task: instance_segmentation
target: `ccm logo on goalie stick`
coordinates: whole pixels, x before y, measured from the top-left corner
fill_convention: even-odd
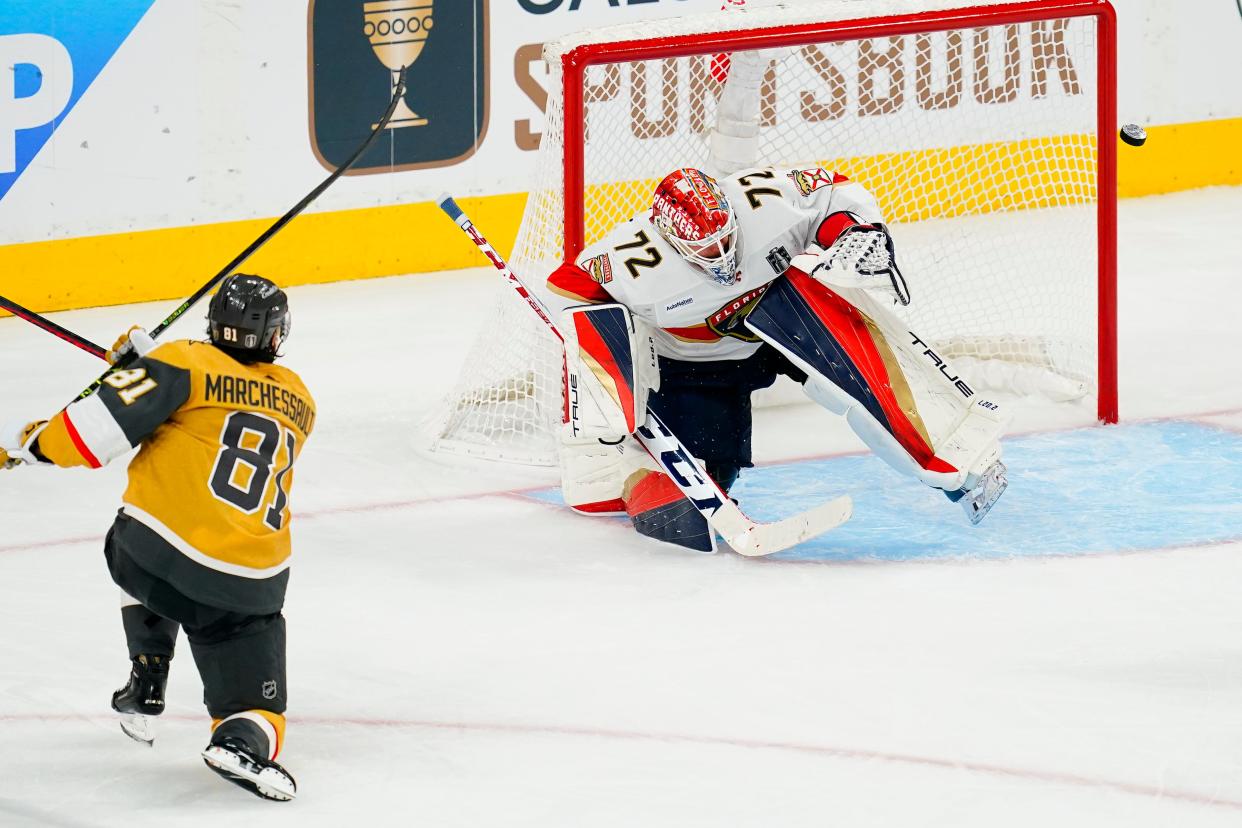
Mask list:
[[[912,339],[912,345],[924,347],[923,354],[927,356],[937,367],[946,380],[959,390],[967,400],[976,393],[959,376],[950,376],[947,366],[947,362],[934,351],[920,338],[912,332],[908,332]]]
[[[699,475],[695,470],[695,464],[686,451],[659,421],[653,418],[648,422],[653,422],[660,431],[656,432],[646,425],[639,428],[638,433],[647,442],[653,456],[675,481],[698,511],[706,515],[712,515],[724,505],[716,487],[708,480]]]

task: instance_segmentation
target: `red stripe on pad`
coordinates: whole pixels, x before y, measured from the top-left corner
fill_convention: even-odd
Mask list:
[[[637,426],[634,420],[634,405],[633,390],[631,386],[632,378],[627,376],[618,365],[610,349],[589,318],[590,314],[580,313],[574,316],[575,328],[581,350],[592,356],[595,360],[613,380],[620,398],[617,402],[625,413],[628,430],[632,433]]]
[[[626,506],[625,501],[621,498],[582,504],[569,504],[572,509],[578,512],[593,514],[618,514],[626,512]]]
[[[922,468],[932,472],[952,473],[958,470],[939,458],[898,404],[887,369],[863,316],[855,307],[825,286],[791,267],[786,276],[853,363],[856,370],[879,403],[887,421],[885,425],[902,446]]]

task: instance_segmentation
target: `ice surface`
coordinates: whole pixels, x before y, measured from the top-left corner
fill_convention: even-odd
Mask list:
[[[156,746],[148,751],[122,735],[106,705],[128,670],[117,604],[99,549],[125,481],[120,465],[99,472],[23,469],[0,476],[0,656],[0,826],[207,826],[259,818],[264,825],[577,826],[1224,826],[1242,823],[1242,542],[1238,542],[1242,385],[1235,325],[1242,298],[1242,189],[1230,188],[1121,203],[1121,429],[1084,429],[1090,410],[1033,406],[1020,413],[1010,443],[1014,486],[973,536],[955,506],[904,487],[869,456],[829,415],[808,406],[761,411],[755,441],[762,467],[742,478],[742,502],[783,515],[809,493],[835,494],[835,476],[860,493],[858,515],[820,555],[811,547],[777,562],[685,554],[639,539],[623,522],[575,516],[532,495],[552,483],[547,476],[432,459],[420,453],[416,424],[447,390],[496,285],[484,271],[294,289],[288,364],[302,374],[319,404],[320,420],[296,471],[295,562],[289,597],[290,723],[284,762],[300,782],[301,798],[287,806],[261,802],[218,780],[196,756],[208,734],[198,678],[182,641]],[[98,363],[15,319],[0,320],[0,418],[47,416],[98,374]],[[155,323],[171,303],[56,314],[57,321],[105,345],[131,322]],[[172,333],[198,336],[197,318]]]

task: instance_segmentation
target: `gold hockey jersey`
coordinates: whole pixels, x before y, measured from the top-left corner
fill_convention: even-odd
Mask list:
[[[122,514],[142,526],[132,528],[124,520],[126,550],[146,570],[166,580],[184,594],[209,605],[250,612],[274,612],[282,605],[290,554],[290,495],[293,484],[293,465],[315,422],[314,402],[298,375],[285,367],[269,363],[242,364],[207,342],[176,341],[163,344],[125,369],[112,372],[97,393],[62,410],[38,436],[36,452],[57,465],[98,467],[141,445],[129,468],[129,484],[123,499]]]

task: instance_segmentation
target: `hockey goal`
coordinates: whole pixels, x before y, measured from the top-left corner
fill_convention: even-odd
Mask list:
[[[907,310],[911,328],[988,385],[1067,400],[1081,397],[1105,423],[1117,418],[1115,326],[1115,14],[1107,0],[815,0],[757,8],[588,31],[544,46],[550,90],[539,160],[511,263],[534,290],[559,263],[648,205],[656,181],[676,166],[696,166],[722,174],[752,165],[821,166],[841,172],[873,191],[890,224],[915,299]],[[435,422],[432,449],[525,464],[554,464],[561,406],[559,345],[517,297],[501,294],[495,316],[468,357],[457,388]]]

